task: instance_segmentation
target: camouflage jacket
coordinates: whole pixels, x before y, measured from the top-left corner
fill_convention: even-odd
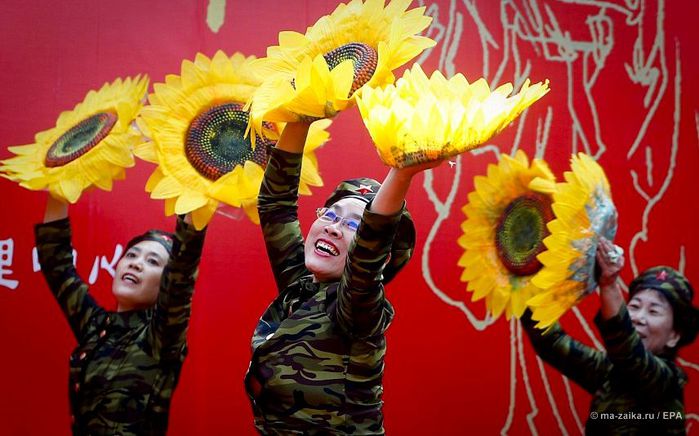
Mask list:
[[[274,149],[267,167],[258,202],[262,229],[279,294],[262,316],[252,337],[252,357],[246,379],[246,388],[252,402],[256,428],[263,434],[383,434],[382,387],[385,347],[384,333],[393,318],[393,308],[386,299],[381,279],[383,266],[389,253],[400,215],[380,216],[366,210],[349,253],[343,276],[339,282],[315,283],[304,263],[304,244],[297,216],[297,195],[302,156]]]
[[[599,313],[595,319],[606,349],[606,354],[576,341],[562,331],[559,325],[555,324],[550,332],[543,334],[535,326],[528,313],[522,318],[522,323],[538,355],[545,361],[593,395],[589,418],[586,424],[586,434],[593,435],[621,434],[626,435],[648,435],[685,434],[683,389],[687,381],[686,375],[669,356],[657,356],[645,350],[641,339],[633,327],[625,304],[616,316],[604,321]]]
[[[78,343],[70,358],[69,390],[74,435],[110,434],[164,435],[167,429],[169,406],[186,352],[186,335],[190,314],[192,294],[205,232],[198,232],[179,219],[171,258],[163,273],[156,306],[152,309],[126,312],[109,312],[98,305],[88,292],[88,287],[78,275],[73,265],[70,224],[68,218],[36,226],[35,231],[40,263],[47,282],[69,323]]]

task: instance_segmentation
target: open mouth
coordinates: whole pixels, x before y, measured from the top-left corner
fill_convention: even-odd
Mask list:
[[[134,284],[138,284],[140,280],[134,275],[130,273],[126,273],[122,275],[121,280],[125,282]]]
[[[339,252],[338,248],[330,242],[322,239],[316,240],[315,249],[316,253],[325,256],[338,256]]]

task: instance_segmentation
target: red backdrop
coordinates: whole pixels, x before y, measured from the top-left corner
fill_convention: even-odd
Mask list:
[[[425,70],[441,69],[447,76],[461,71],[471,80],[484,76],[492,83],[550,79],[552,91],[479,154],[468,154],[415,181],[408,200],[419,232],[416,257],[387,290],[398,316],[389,331],[385,381],[386,430],[395,434],[579,433],[587,417],[590,396],[538,361],[514,321],[485,322],[482,302],[471,302],[457,266],[462,208],[477,176],[496,160],[495,151],[510,153],[519,148],[546,158],[560,178],[572,151],[588,151],[607,171],[621,218],[617,242],[627,249],[628,264],[622,275],[628,282],[637,271],[662,262],[682,269],[698,284],[699,240],[695,224],[696,184],[692,178],[699,162],[698,62],[695,57],[697,2],[508,0],[483,2],[442,0],[425,3],[434,21],[428,32],[439,44],[420,58]],[[283,29],[302,31],[337,5],[330,0],[261,0],[135,1],[67,0],[55,2],[4,1],[0,6],[0,159],[10,156],[6,146],[31,143],[35,132],[52,127],[59,112],[73,107],[87,91],[119,76],[147,73],[155,83],[200,51],[211,56],[218,49],[262,56]],[[259,229],[237,212],[217,216],[211,223],[200,272],[189,336],[190,350],[172,406],[170,434],[253,434],[252,417],[242,382],[248,363],[250,338],[258,317],[275,294]],[[74,340],[32,259],[32,224],[42,218],[45,194],[31,192],[0,179],[0,345],[0,434],[68,434],[67,363]],[[112,307],[109,267],[117,244],[150,227],[171,228],[174,220],[163,217],[162,204],[149,199],[142,189],[153,166],[140,161],[110,193],[91,191],[71,211],[79,272],[95,280],[92,291],[105,306]],[[317,153],[325,186],[301,201],[300,217],[307,230],[316,208],[340,179],[364,175],[382,179],[386,171],[379,161],[355,108],[340,115],[331,128],[332,141]],[[691,378],[685,394],[691,434],[699,424],[699,346],[683,350],[681,362]],[[596,334],[590,321],[599,303],[594,294],[562,320],[568,331],[591,345]]]

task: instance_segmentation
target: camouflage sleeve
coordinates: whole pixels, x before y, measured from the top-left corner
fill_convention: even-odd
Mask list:
[[[521,324],[527,334],[534,349],[539,357],[587,391],[592,394],[601,386],[607,377],[609,364],[603,353],[574,340],[563,331],[558,323],[554,324],[546,333],[535,327],[536,322],[531,319],[531,313],[528,309],[521,318]]]
[[[102,310],[95,301],[88,293],[88,287],[78,275],[73,263],[73,249],[71,243],[71,231],[69,219],[65,219],[35,225],[35,238],[41,269],[49,287],[65,315],[76,338],[79,342],[84,332],[88,321],[95,311]]]
[[[350,247],[345,268],[338,291],[338,302],[335,315],[337,323],[346,335],[356,339],[366,338],[384,333],[393,318],[393,309],[386,300],[382,280],[384,267],[390,253],[392,244],[403,210],[393,215],[385,216],[371,212],[369,203],[366,208],[356,235]]]
[[[646,350],[630,319],[626,305],[623,305],[617,315],[608,320],[602,319],[600,312],[596,315],[595,322],[600,332],[606,348],[608,357],[618,372],[617,374],[632,382],[629,386],[636,386],[639,393],[656,394],[663,392],[670,392],[677,387],[678,379],[682,377],[677,373],[676,366]]]
[[[292,153],[273,148],[271,154],[260,189],[258,200],[258,210],[265,244],[277,286],[280,292],[303,275],[307,274],[304,259],[304,243],[297,215],[297,208],[298,190],[302,159],[302,154]]]
[[[206,229],[197,232],[194,227],[185,223],[182,218],[178,217],[176,227],[175,238],[173,242],[172,254],[165,269],[164,269],[152,324],[154,354],[159,355],[162,359],[176,361],[184,358],[184,352],[186,344],[186,337],[191,311],[191,305]]]

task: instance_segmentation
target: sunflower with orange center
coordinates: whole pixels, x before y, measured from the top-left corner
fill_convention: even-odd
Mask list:
[[[62,112],[53,128],[37,133],[33,144],[7,148],[17,156],[1,161],[0,175],[14,181],[31,190],[47,189],[53,197],[76,203],[85,190],[94,186],[107,191],[111,191],[113,179],[124,179],[125,169],[134,165],[132,148],[141,141],[141,134],[131,126],[139,111],[148,86],[148,76],[118,79],[111,83],[105,83],[99,91],[90,90],[82,102],[76,105],[73,110]]]
[[[411,0],[394,0],[385,5],[383,0],[353,0],[346,4],[341,4],[329,15],[322,17],[303,34],[291,31],[284,31],[279,34],[279,45],[268,48],[266,57],[257,61],[265,77],[270,77],[253,95],[250,109],[252,129],[256,132],[263,132],[262,120],[290,122],[331,117],[353,104],[355,96],[366,86],[379,87],[395,81],[392,71],[408,62],[436,43],[432,39],[417,35],[430,25],[432,18],[424,15],[425,6],[407,10]]]
[[[194,61],[183,60],[180,75],[167,75],[165,83],[154,84],[154,92],[148,96],[150,105],[143,108],[138,124],[145,135],[151,139],[134,150],[137,156],[158,165],[145,186],[152,198],[165,200],[165,215],[191,213],[195,227],[202,228],[209,222],[220,202],[242,208],[253,222],[259,223],[256,207],[257,196],[270,150],[275,145],[284,123],[263,123],[264,135],[257,138],[257,146],[253,148],[250,139],[245,136],[250,114],[242,107],[262,81],[259,71],[253,64],[254,58],[237,53],[230,57],[219,50],[211,59],[202,54],[197,54]],[[310,186],[322,186],[314,150],[328,140],[329,135],[326,129],[330,122],[324,121],[312,124],[304,151],[303,166],[299,190],[301,194],[310,195]]]
[[[532,318],[538,322],[537,327],[546,328],[552,325],[566,312],[597,287],[597,279],[595,274],[596,252],[600,236],[613,241],[617,230],[617,211],[612,201],[610,185],[602,167],[591,157],[582,153],[571,157],[571,171],[564,173],[565,182],[556,185],[549,180],[535,180],[532,185],[538,189],[553,195],[553,210],[556,218],[547,225],[551,234],[543,241],[548,250],[537,257],[544,266],[532,280],[535,285],[545,289],[526,303],[532,308]]]
[[[468,282],[467,290],[473,292],[472,301],[485,299],[487,311],[496,319],[504,312],[509,320],[513,316],[519,318],[525,310],[527,301],[541,289],[532,282],[532,277],[543,267],[536,256],[546,249],[543,242],[548,233],[546,224],[553,219],[551,193],[532,189],[530,183],[537,178],[555,183],[555,178],[545,161],[536,158],[530,163],[525,153],[519,149],[514,157],[502,154],[498,165],[488,165],[487,176],[475,176],[474,181],[475,190],[468,195],[468,204],[462,209],[467,217],[461,227],[463,234],[458,241],[464,252],[457,264],[464,268],[460,281]]]

